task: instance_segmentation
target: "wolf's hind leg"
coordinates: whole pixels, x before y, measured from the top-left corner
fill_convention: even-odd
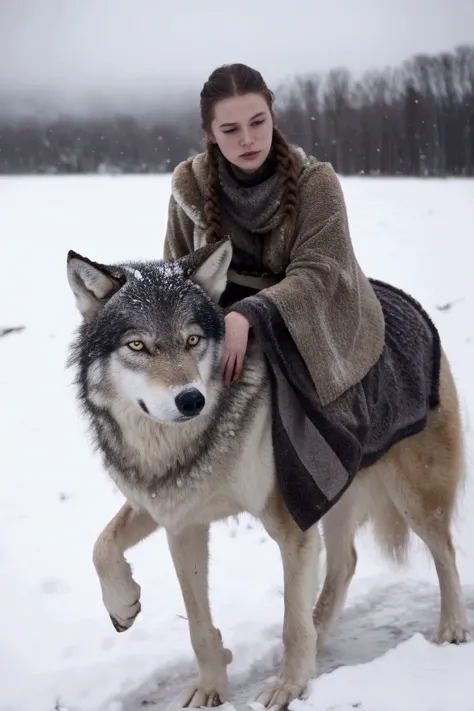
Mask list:
[[[452,373],[444,353],[441,359],[440,386],[440,406],[430,412],[427,425],[424,431],[393,449],[393,458],[396,465],[394,476],[386,480],[387,490],[393,502],[410,527],[424,541],[432,556],[438,577],[441,601],[439,627],[433,638],[436,643],[462,643],[471,639],[452,538],[452,523],[457,501],[465,481],[465,446],[457,392]]]
[[[357,525],[357,482],[355,482],[330,511],[323,517],[322,521],[326,552],[327,570],[324,585],[313,613],[313,618],[318,634],[318,651],[324,645],[328,633],[344,606],[349,586],[356,569],[357,555],[354,544],[354,538]]]

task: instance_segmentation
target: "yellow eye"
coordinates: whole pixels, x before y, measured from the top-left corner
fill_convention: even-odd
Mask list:
[[[136,351],[140,351],[144,349],[144,345],[143,342],[139,341],[132,341],[134,342],[130,342],[127,344],[130,349],[136,352]]]
[[[187,344],[189,347],[193,347],[197,346],[201,339],[200,336],[194,335],[190,335],[187,340]]]

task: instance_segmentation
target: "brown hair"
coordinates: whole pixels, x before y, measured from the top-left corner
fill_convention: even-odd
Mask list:
[[[201,124],[204,131],[209,132],[213,117],[213,111],[215,103],[220,100],[249,93],[260,94],[265,100],[271,113],[274,124],[273,133],[273,146],[276,158],[276,170],[282,177],[284,182],[283,207],[285,219],[291,220],[294,214],[296,199],[296,166],[291,154],[287,140],[275,124],[275,118],[273,108],[274,96],[267,86],[260,72],[243,64],[236,63],[222,66],[213,71],[203,87],[200,96]],[[222,237],[220,233],[221,225],[218,195],[218,179],[217,154],[218,148],[213,142],[207,141],[207,148],[209,170],[207,184],[207,193],[204,210],[208,223],[207,242],[217,241]]]

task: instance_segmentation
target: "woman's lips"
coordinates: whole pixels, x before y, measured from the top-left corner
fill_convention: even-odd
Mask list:
[[[242,154],[241,153],[241,158],[246,159],[252,159],[259,155],[260,151],[252,151],[254,152],[249,152]]]

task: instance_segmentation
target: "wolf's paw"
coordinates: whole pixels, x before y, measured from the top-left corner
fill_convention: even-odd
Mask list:
[[[443,624],[442,622],[438,630],[431,640],[438,645],[449,643],[457,644],[469,642],[472,638],[466,622],[453,620],[449,623]]]
[[[197,680],[188,685],[167,707],[166,711],[179,711],[179,709],[187,708],[216,707],[223,705],[228,699],[227,679],[221,684],[217,683],[209,686],[203,684]]]
[[[273,679],[268,683],[266,683],[261,691],[255,698],[255,704],[260,704],[264,707],[273,711],[276,709],[287,709],[290,702],[297,698],[301,698],[306,688],[306,684],[287,679],[280,677]]]
[[[117,632],[123,632],[130,628],[133,624],[141,610],[140,597],[141,589],[139,585],[131,578],[125,587],[123,584],[112,589],[108,588],[103,590],[103,601],[114,627]]]
[[[232,652],[223,646],[219,630],[214,630],[221,645],[214,650],[215,655],[212,663],[208,662],[205,666],[201,666],[198,678],[187,686],[183,690],[169,705],[166,711],[178,711],[184,708],[219,707],[229,700],[229,691],[227,671],[227,667],[232,661]]]

